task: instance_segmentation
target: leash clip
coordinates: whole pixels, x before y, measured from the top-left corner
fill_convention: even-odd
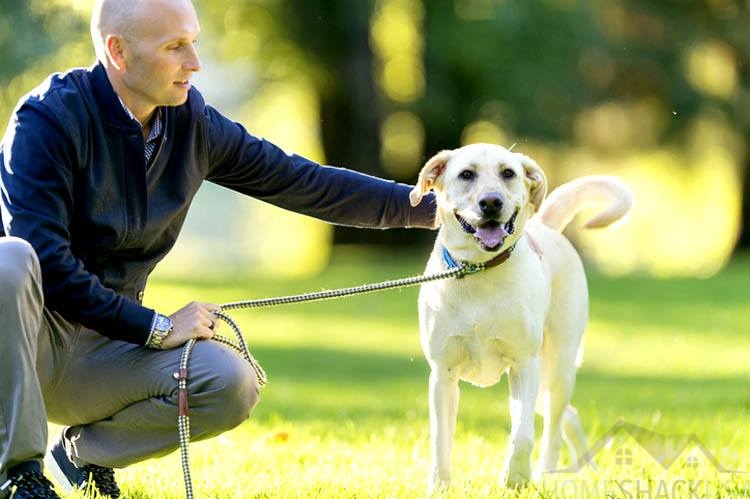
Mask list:
[[[471,275],[477,273],[481,271],[485,268],[484,264],[476,264],[467,262],[463,262],[460,268],[461,271],[457,278],[461,278],[467,275]]]

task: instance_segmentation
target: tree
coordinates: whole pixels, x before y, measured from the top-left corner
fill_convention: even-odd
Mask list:
[[[748,7],[737,1],[703,2],[633,0],[622,2],[554,2],[535,0],[524,2],[496,2],[477,0],[434,0],[427,11],[426,25],[428,93],[420,103],[420,113],[428,128],[426,151],[455,146],[464,126],[478,119],[490,120],[513,136],[543,142],[574,144],[581,139],[576,127],[582,113],[608,102],[634,107],[646,103],[652,115],[661,114],[659,127],[643,127],[629,138],[624,138],[613,146],[633,148],[656,144],[681,144],[693,125],[694,119],[707,111],[721,116],[747,143],[750,136],[750,39],[747,35]],[[739,245],[750,248],[750,180],[747,150],[739,152],[746,165],[739,173],[743,181],[743,218],[746,226]],[[724,83],[715,78],[720,69],[726,73]],[[663,119],[671,112],[681,119]],[[694,55],[703,62],[690,62]]]
[[[0,122],[2,131],[18,98],[27,92],[51,71],[48,67],[54,67],[60,70],[66,67],[80,52],[77,48],[86,43],[90,44],[85,18],[72,14],[60,4],[43,2],[29,2],[25,0],[0,0],[2,16],[0,18]]]

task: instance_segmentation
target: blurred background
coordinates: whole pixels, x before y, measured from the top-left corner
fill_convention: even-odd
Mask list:
[[[604,272],[620,275],[636,273],[662,277],[711,277],[734,256],[750,248],[750,189],[747,142],[750,135],[750,0],[579,1],[573,0],[195,0],[202,26],[199,48],[204,70],[193,81],[211,104],[255,133],[286,149],[322,161],[413,184],[424,161],[440,150],[474,142],[494,142],[535,157],[545,170],[552,186],[587,173],[619,174],[635,192],[635,207],[629,220],[615,231],[569,231],[588,260]],[[325,267],[335,244],[366,245],[385,250],[414,246],[427,255],[435,233],[422,230],[369,231],[333,227],[250,200],[208,184],[200,192],[177,246],[158,272],[168,276],[194,275],[197,267],[216,276],[229,273],[266,271],[291,277],[313,275]],[[95,62],[87,25],[92,0],[0,0],[0,126],[3,131],[17,99],[54,72]]]

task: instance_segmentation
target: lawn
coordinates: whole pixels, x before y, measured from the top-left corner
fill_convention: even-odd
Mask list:
[[[585,340],[585,356],[574,398],[592,446],[620,420],[662,435],[694,435],[693,443],[666,471],[652,458],[625,432],[620,432],[596,454],[598,470],[588,467],[577,473],[551,475],[516,495],[497,485],[509,431],[506,381],[485,390],[464,383],[453,455],[453,487],[444,497],[750,497],[750,473],[719,473],[717,463],[729,470],[750,471],[750,333],[750,258],[738,258],[719,275],[705,280],[653,280],[637,277],[614,279],[590,273],[591,321]],[[427,394],[428,369],[419,346],[415,308],[417,289],[408,288],[333,301],[233,312],[254,354],[267,371],[270,380],[252,417],[235,430],[213,440],[190,444],[195,497],[230,498],[402,498],[424,496],[429,457]],[[280,281],[239,276],[230,282],[199,275],[191,282],[151,281],[146,302],[170,312],[193,298],[218,303],[350,286],[421,273],[423,256],[397,252],[374,254],[349,250],[336,252],[324,274],[306,280]],[[117,472],[125,497],[184,497],[184,491],[178,453]],[[571,464],[565,452],[561,466]]]

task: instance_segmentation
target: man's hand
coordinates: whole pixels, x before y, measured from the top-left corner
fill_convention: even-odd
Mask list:
[[[199,302],[192,302],[170,315],[173,325],[173,330],[166,338],[162,344],[162,349],[169,349],[178,347],[182,345],[192,338],[205,339],[209,339],[213,337],[219,325],[218,320],[214,313],[220,310],[220,306],[215,304]]]

